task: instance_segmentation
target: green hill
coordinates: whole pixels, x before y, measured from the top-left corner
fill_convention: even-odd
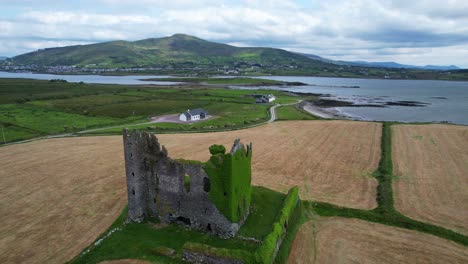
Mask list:
[[[92,72],[96,69],[110,69],[111,73],[124,69],[124,73],[181,74],[216,75],[226,70],[228,74],[239,75],[282,75],[371,78],[463,80],[468,80],[468,73],[461,70],[443,71],[437,71],[421,69],[405,69],[363,66],[359,65],[342,65],[317,57],[308,57],[303,54],[294,53],[279,49],[263,47],[239,47],[203,40],[192,36],[181,34],[176,34],[170,37],[145,39],[137,41],[113,41],[101,43],[44,49],[20,55],[0,63],[0,69],[10,70],[16,66],[28,66],[29,70],[42,72],[65,73],[70,72],[70,69],[47,69],[53,66],[77,66],[72,72]],[[128,68],[140,68],[135,70]]]
[[[279,49],[269,48],[244,48],[206,41],[195,37],[181,34],[177,34],[170,37],[146,39],[132,42],[124,41],[115,41],[93,44],[44,49],[17,56],[12,59],[13,64],[25,65],[56,66],[56,65],[69,66],[73,65],[104,68],[125,67],[154,67],[172,65],[185,65],[189,67],[200,66],[220,66],[246,63],[253,64],[295,66],[322,66],[326,63],[310,59],[304,56]]]

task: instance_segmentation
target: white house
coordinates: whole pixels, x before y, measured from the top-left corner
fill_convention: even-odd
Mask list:
[[[270,94],[266,95],[262,95],[256,96],[256,103],[268,103],[273,101],[277,99],[276,98],[274,95]]]
[[[187,111],[181,114],[180,113],[179,119],[182,121],[194,121],[202,119],[205,119],[208,113],[206,110],[202,109],[194,109],[192,110],[188,109]]]

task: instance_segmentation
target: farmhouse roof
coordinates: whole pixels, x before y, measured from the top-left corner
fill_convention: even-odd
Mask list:
[[[208,112],[206,110],[199,108],[195,109],[189,109],[185,112],[184,113],[185,116],[188,117],[196,115],[207,114]]]
[[[276,97],[272,94],[267,94],[269,95],[261,94],[255,94],[254,97],[257,98],[269,98]]]

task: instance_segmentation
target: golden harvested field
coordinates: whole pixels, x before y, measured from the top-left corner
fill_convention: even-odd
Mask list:
[[[1,170],[0,185],[0,263],[57,263],[67,261],[79,253],[109,227],[126,203],[126,193],[122,141],[120,136],[51,139],[38,141],[0,148],[0,166]],[[376,181],[366,175],[376,169],[379,158],[381,125],[377,123],[338,121],[299,121],[295,122],[278,122],[246,130],[227,132],[202,134],[160,135],[161,142],[167,146],[171,157],[196,159],[204,161],[209,158],[208,147],[212,144],[225,144],[229,148],[237,136],[244,142],[253,142],[253,183],[284,191],[294,185],[300,185],[302,198],[319,200],[356,208],[375,208],[375,197]]]
[[[369,209],[376,207],[375,197],[377,181],[369,175],[377,168],[380,157],[381,124],[377,123],[342,121],[289,121],[287,122],[276,122],[266,125],[246,130],[217,133],[169,135],[160,135],[161,142],[166,145],[170,155],[174,157],[206,161],[209,157],[208,147],[212,144],[224,144],[229,151],[234,139],[239,137],[243,143],[253,142],[253,184],[265,186],[276,190],[285,192],[294,185],[300,186],[301,198],[317,200],[354,208]]]
[[[369,263],[390,264],[397,263],[420,264],[433,263],[468,263],[468,248],[448,240],[415,231],[377,224],[355,219],[334,217],[330,218],[322,218],[305,223],[299,230],[293,243],[291,253],[288,260],[288,264],[298,264],[357,263],[362,264]]]
[[[396,208],[404,214],[412,218],[442,226],[468,236],[468,127],[464,126],[442,125],[400,125],[393,127],[393,154],[394,174],[398,176],[393,184]]]
[[[126,190],[123,172],[123,160],[118,158],[122,150],[121,143],[113,137],[89,138],[54,139],[9,146],[0,148],[0,166],[1,170],[0,187],[0,263],[63,263],[78,254],[112,224],[126,203]],[[109,142],[117,142],[110,148]]]

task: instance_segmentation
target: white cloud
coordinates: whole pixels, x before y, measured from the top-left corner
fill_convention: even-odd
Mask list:
[[[36,1],[21,0],[28,3],[22,12],[18,13],[15,19],[0,19],[0,53],[11,55],[33,50],[31,48],[76,43],[93,42],[119,39],[130,40],[166,36],[176,33],[188,33],[206,39],[230,43],[238,43],[244,46],[272,46],[297,51],[307,52],[336,59],[358,59],[375,61],[392,60],[408,63],[423,64],[455,64],[468,67],[467,47],[468,43],[468,2],[461,0],[448,0],[443,3],[435,0],[417,1],[396,0],[390,1],[357,0],[345,1],[313,1],[313,8],[305,8],[295,1],[265,0],[220,1],[208,0],[185,1],[179,0],[168,1],[158,0],[83,0],[81,8],[64,7],[64,1],[58,9],[44,9],[45,3],[58,2],[54,0],[44,0],[40,6]],[[10,5],[21,6],[21,2],[16,1]]]

